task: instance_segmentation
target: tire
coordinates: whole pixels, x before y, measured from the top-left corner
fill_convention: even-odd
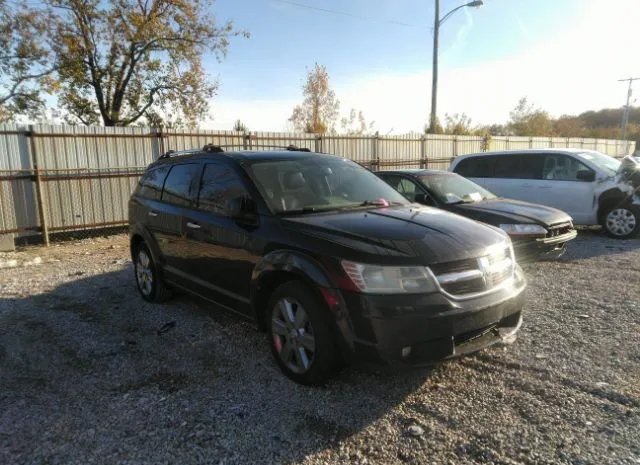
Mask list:
[[[298,281],[290,281],[278,287],[270,298],[266,318],[267,333],[273,357],[283,373],[295,382],[306,385],[322,385],[337,372],[341,364],[334,332],[329,322],[329,311],[321,300],[305,285]]]
[[[143,242],[135,248],[134,257],[134,274],[138,290],[142,298],[150,302],[157,303],[163,302],[172,297],[172,291],[167,288],[161,277],[154,259],[147,246]]]
[[[640,210],[637,206],[618,204],[609,207],[605,212],[602,218],[602,226],[606,234],[613,238],[622,239],[627,239],[636,236],[640,231]]]

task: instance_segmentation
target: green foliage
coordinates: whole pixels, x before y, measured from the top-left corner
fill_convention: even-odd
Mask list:
[[[329,84],[329,76],[325,67],[315,63],[313,70],[308,71],[306,81],[302,88],[303,92],[304,100],[302,104],[295,107],[289,120],[297,131],[308,133],[323,134],[335,131],[335,123],[338,117],[340,104]]]
[[[213,53],[220,61],[226,54],[230,37],[249,34],[234,29],[233,22],[219,24],[211,12],[212,2],[208,0],[115,0],[111,2],[96,0],[52,0],[50,4],[60,20],[55,34],[56,52],[60,64],[59,75],[62,86],[59,98],[62,107],[75,119],[87,125],[101,122],[106,126],[127,126],[143,118],[154,125],[193,126],[208,113],[210,100],[215,94],[218,84],[207,77],[202,65],[202,54]]]
[[[343,117],[341,120],[341,133],[349,135],[366,135],[374,133],[374,121],[367,122],[367,121],[362,111],[355,112],[357,111],[352,108],[348,117]]]
[[[451,115],[445,113],[445,121],[444,134],[457,135],[471,135],[474,131],[471,120],[465,113],[459,114],[458,113]]]
[[[248,129],[246,125],[239,119],[235,121],[233,128],[234,131],[241,132],[248,132]]]
[[[56,22],[50,18],[45,8],[35,8],[25,1],[12,1],[0,0],[0,122],[9,121],[22,114],[34,118],[41,114],[44,108],[41,92],[52,92],[56,87],[56,83],[52,76],[55,66],[49,41],[49,30]]]
[[[515,108],[511,111],[508,126],[509,131],[514,135],[521,136],[548,136],[552,134],[553,128],[553,123],[548,113],[529,104],[526,97],[522,97],[519,101]]]

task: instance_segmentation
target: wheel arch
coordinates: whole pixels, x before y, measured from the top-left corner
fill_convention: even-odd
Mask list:
[[[605,215],[610,208],[615,205],[623,203],[629,197],[623,191],[618,188],[612,188],[605,191],[600,195],[598,199],[598,203],[597,218],[598,224],[602,225],[605,219]]]

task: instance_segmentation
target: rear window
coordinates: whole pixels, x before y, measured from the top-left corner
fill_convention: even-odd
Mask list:
[[[173,166],[166,179],[162,195],[162,201],[175,205],[182,206],[191,206],[191,198],[192,188],[195,181],[199,166],[196,164],[182,164]]]
[[[465,177],[485,178],[492,177],[494,156],[474,156],[461,160],[455,167],[453,171]]]
[[[161,166],[147,171],[143,176],[138,184],[138,185],[134,194],[147,199],[156,200],[160,200],[162,190],[165,179],[169,170],[170,166]]]

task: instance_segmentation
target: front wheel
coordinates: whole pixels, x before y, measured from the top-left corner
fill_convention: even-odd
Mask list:
[[[604,216],[603,225],[604,230],[609,236],[620,239],[626,239],[635,236],[640,230],[640,207],[617,205],[609,209]]]
[[[278,287],[270,299],[267,326],[272,353],[282,372],[291,379],[301,384],[314,385],[322,384],[334,375],[339,365],[338,351],[329,321],[330,316],[329,311],[317,297],[304,285],[299,282],[289,282]]]

